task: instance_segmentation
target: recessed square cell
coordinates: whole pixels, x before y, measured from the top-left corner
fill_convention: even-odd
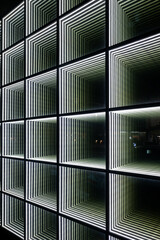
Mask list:
[[[139,0],[131,0],[127,1],[119,0],[109,0],[109,45],[113,45],[132,38],[138,36],[157,30],[159,28],[160,14],[160,2],[156,0],[149,1]]]
[[[26,151],[27,157],[28,159],[39,160],[47,162],[56,162],[57,160],[56,151],[57,153],[57,144],[56,140],[57,128],[57,122],[56,118],[45,118],[43,119],[39,119],[31,120],[27,121],[27,147]]]
[[[106,240],[105,234],[99,231],[76,222],[63,217],[59,217],[59,227],[60,239],[63,240],[69,240],[67,239],[73,240],[78,239],[76,240],[82,240],[80,239],[87,240]],[[77,238],[76,237],[77,235]]]
[[[101,172],[73,168],[65,167],[60,167],[60,196],[59,200],[60,208],[60,212],[64,214],[87,223],[105,230],[106,226],[106,196],[105,194],[106,190],[105,173]]]
[[[56,210],[57,206],[57,167],[54,165],[47,164],[34,162],[28,162],[27,160],[26,165],[26,196],[27,200],[50,209]]]
[[[55,22],[54,24],[53,24],[38,32],[26,39],[26,76],[29,76],[40,72],[51,68],[56,66],[56,62],[57,34],[57,26]]]
[[[26,92],[27,90],[26,99],[26,116],[29,117],[43,116],[55,114],[56,112],[56,91],[57,71],[55,70],[28,79],[26,82]]]
[[[9,47],[15,43],[23,39],[24,37],[24,2],[22,2],[22,3],[9,13],[2,19],[2,26],[3,36],[2,38],[3,50]]]
[[[40,0],[42,1],[36,0],[27,0],[26,3],[26,15],[27,19],[26,32],[27,35],[42,27],[52,21],[57,17],[57,0]]]
[[[159,204],[160,198],[158,194],[160,186],[159,180],[155,180],[151,179],[134,177],[122,175],[110,174],[110,204],[109,231],[124,237],[136,240],[142,239],[143,240],[149,240],[151,239],[156,240],[160,238],[160,226],[159,224],[160,218],[159,214],[160,208]]]
[[[60,64],[64,63],[83,56],[97,51],[105,47],[105,0],[94,1],[92,0],[85,4],[81,7],[67,15],[61,18],[59,23],[60,37]]]
[[[8,157],[20,158],[24,158],[24,121],[18,121],[14,122],[7,122],[2,124],[2,155]]]
[[[3,85],[14,82],[17,80],[23,79],[24,77],[24,42],[22,42],[6,51],[2,53],[2,85]]]
[[[160,84],[159,80],[160,74],[159,66],[160,58],[160,34],[157,34],[143,39],[109,51],[109,72],[110,70],[109,79],[109,108],[118,107],[132,105],[144,104],[160,102],[159,90]]]
[[[57,218],[56,214],[50,211],[48,211],[38,207],[31,204],[26,203],[26,227],[26,239],[30,239],[49,240],[56,240],[57,238]]]
[[[21,82],[5,87],[2,89],[2,100],[3,98],[2,112],[3,120],[8,120],[24,118],[24,82]]]
[[[100,109],[105,107],[105,52],[86,59],[77,62],[60,68],[59,75],[59,109],[60,113],[76,112],[81,111]]]
[[[18,197],[23,198],[24,198],[24,160],[18,160],[14,159],[2,158],[2,190],[5,192]]]
[[[2,227],[7,229],[7,231],[9,231],[18,236],[19,238],[24,239],[24,217],[25,219],[24,212],[24,201],[18,199],[5,194],[3,194],[2,197]]]
[[[151,108],[144,108],[129,110],[116,111],[110,112],[110,128],[109,126],[110,138],[109,140],[110,144],[110,169],[113,169],[119,171],[129,172],[150,175],[160,176],[160,123],[160,107]]]
[[[106,142],[105,113],[94,113],[92,114],[72,115],[60,118],[60,162],[64,164],[78,165],[83,166],[89,167],[100,168],[105,169],[106,164],[106,155],[105,148]]]

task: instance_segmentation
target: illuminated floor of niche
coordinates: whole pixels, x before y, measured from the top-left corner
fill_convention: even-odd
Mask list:
[[[55,162],[56,163],[57,162],[57,158],[56,155],[49,155],[47,156],[38,157],[32,158],[27,159],[30,160],[35,160],[39,161],[40,159],[40,161],[51,162]]]
[[[150,161],[143,162],[145,161],[139,161],[131,163],[128,164],[117,168],[113,168],[112,170],[127,172],[138,173],[144,174],[143,173],[147,175],[151,175],[160,176],[160,161],[158,162],[159,161],[155,161],[151,160],[153,161],[148,162]]]
[[[136,239],[155,240],[159,240],[160,238],[160,216],[159,216],[153,213],[146,210],[136,210],[134,211],[128,215],[117,224],[116,225],[114,228],[114,230],[118,233],[123,233],[122,236],[126,235],[129,236],[129,239]]]
[[[24,159],[24,155],[22,154],[17,154],[13,155],[5,155],[5,157],[12,158],[12,157],[15,158],[19,158]]]
[[[15,188],[4,190],[5,193],[8,193],[15,196],[22,198],[24,198],[24,187],[17,187]]]
[[[84,166],[87,167],[87,166],[90,167],[102,169],[105,169],[106,167],[105,161],[104,158],[87,158],[85,159],[81,159],[73,161],[63,162],[61,163],[68,165]]]
[[[75,218],[80,219],[83,221],[87,222],[95,226],[97,226],[102,229],[105,229],[106,225],[105,224],[106,219],[105,212],[106,212],[105,209],[104,202],[97,202],[93,201],[89,200],[91,201],[83,202],[67,209],[63,210],[63,214],[64,213]]]
[[[46,194],[40,195],[29,199],[30,201],[34,203],[39,204],[48,208],[49,209],[54,209],[54,211],[57,207],[57,203],[56,192],[55,194],[53,193],[48,193]]]

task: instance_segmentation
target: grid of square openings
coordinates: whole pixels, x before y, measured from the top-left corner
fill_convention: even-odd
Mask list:
[[[105,64],[106,56],[105,30],[106,26],[106,0],[97,1],[91,0],[48,0],[25,0],[2,19],[2,49],[0,59],[2,68],[0,96],[2,100],[2,115],[0,130],[2,125],[2,148],[0,170],[2,182],[1,197],[2,201],[1,226],[7,229],[23,239],[61,239],[65,240],[70,239],[76,240],[106,239],[106,211],[107,207],[106,190],[106,95],[105,91],[106,83],[106,68]]]
[[[109,187],[110,191],[109,200],[109,231],[127,239],[156,240],[160,238],[159,227],[159,217],[158,190],[160,182],[160,123],[160,101],[158,89],[159,89],[159,80],[160,73],[159,69],[160,57],[159,45],[160,31],[158,23],[160,8],[160,3],[156,1],[134,1],[109,0],[109,46],[109,128]]]

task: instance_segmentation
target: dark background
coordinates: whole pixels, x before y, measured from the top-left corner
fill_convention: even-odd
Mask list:
[[[21,0],[2,0],[4,1],[0,3],[0,21],[2,18],[3,17],[12,10],[19,4],[23,1]]]
[[[22,240],[20,238],[16,237],[17,236],[13,234],[5,229],[0,227],[0,239],[11,240]]]

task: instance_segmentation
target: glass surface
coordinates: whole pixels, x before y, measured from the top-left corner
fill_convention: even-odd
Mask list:
[[[5,156],[19,158],[24,158],[24,121],[18,121],[16,122],[11,122],[3,123],[2,126],[3,130],[2,137],[2,155]]]
[[[3,120],[10,120],[15,119],[24,118],[24,82],[19,82],[21,83],[14,84],[8,87],[2,89],[2,97],[3,101],[2,110]]]
[[[110,74],[109,79],[109,107],[116,107],[139,104],[160,102],[159,89],[160,85],[159,81],[160,73],[159,67],[160,55],[160,33],[152,36],[126,45],[113,50],[109,51],[109,58],[110,62],[109,67]]]
[[[149,175],[160,175],[160,120],[159,107],[154,107],[156,108],[151,108],[119,111],[110,113],[110,169],[114,169],[127,172],[143,173]]]
[[[101,109],[105,107],[105,52],[86,59],[74,63],[61,68],[59,72],[59,109],[60,113],[65,113],[83,111]]]
[[[22,198],[24,198],[24,171],[25,173],[24,165],[24,161],[11,159],[3,158],[2,159],[2,190],[12,195]]]
[[[105,2],[106,1],[102,0],[97,1],[91,1],[87,3],[80,8],[60,19],[60,57],[60,64],[64,63],[94,52],[104,48],[105,46]]]
[[[120,235],[127,238],[129,236],[134,239],[138,238],[147,240],[151,239],[155,240],[159,239],[160,235],[160,228],[159,224],[160,218],[159,214],[160,208],[159,202],[160,200],[160,196],[158,195],[160,184],[158,180],[153,180],[142,178],[110,174],[110,231]]]
[[[26,13],[27,21],[26,34],[28,35],[42,27],[52,21],[57,17],[57,1],[55,0],[43,0],[39,1],[31,0],[27,0],[26,3]]]
[[[25,69],[24,62],[24,42],[22,42],[6,51],[2,53],[2,83],[3,85],[14,82],[14,81],[19,80],[24,78],[24,67]]]
[[[38,32],[26,39],[26,76],[29,76],[51,68],[55,66],[56,66],[57,37],[57,27],[56,23],[54,23]]]
[[[57,72],[58,71],[54,70],[31,78],[26,81],[26,92],[29,94],[26,94],[26,116],[29,117],[44,116],[54,114],[56,113],[56,93],[57,87],[56,89]]]
[[[85,226],[76,222],[70,220],[63,217],[59,217],[60,239],[63,240],[69,240],[67,239],[74,240],[82,240],[80,239],[87,240],[106,240],[105,235],[105,234],[88,227]]]
[[[27,200],[50,209],[56,210],[57,206],[57,167],[54,165],[46,164],[42,163],[30,162],[27,161],[26,166],[26,172],[27,176],[26,183],[26,196]]]
[[[160,14],[160,2],[156,0],[149,1],[139,0],[131,0],[133,1],[127,0],[126,1],[120,0],[109,0],[109,20],[110,18],[109,25],[110,33],[109,40],[109,44],[112,45],[116,44],[125,40],[131,39],[132,38],[158,29],[159,28]]]
[[[106,191],[105,173],[100,172],[81,169],[72,168],[66,167],[60,167],[60,177],[61,181],[60,190],[61,193],[59,202],[60,206],[60,212],[79,220],[86,222],[102,229],[106,229],[106,218],[105,214],[106,208],[106,200],[105,189]]]
[[[60,118],[60,162],[67,164],[79,165],[97,168],[105,168],[106,154],[105,146],[106,142],[105,123],[105,113],[93,113],[95,114],[90,114],[74,115]]]
[[[9,47],[20,40],[22,40],[24,37],[24,2],[19,5],[2,19],[2,23],[3,39],[2,44],[3,42],[3,50]]]
[[[5,194],[2,194],[2,227],[6,228],[9,231],[13,233],[19,237],[23,239],[24,239],[24,217],[25,219],[24,212],[24,201],[18,199]]]
[[[57,215],[51,212],[35,206],[27,203],[26,206],[26,211],[28,214],[27,213],[26,224],[27,227],[26,232],[26,239],[30,239],[49,240],[56,240],[57,238]],[[33,227],[34,225],[34,229]]]
[[[57,127],[56,118],[47,118],[49,119],[43,118],[45,119],[41,119],[31,120],[27,121],[27,150],[26,154],[28,159],[39,160],[47,162],[56,162],[57,160],[57,144],[56,135]]]

